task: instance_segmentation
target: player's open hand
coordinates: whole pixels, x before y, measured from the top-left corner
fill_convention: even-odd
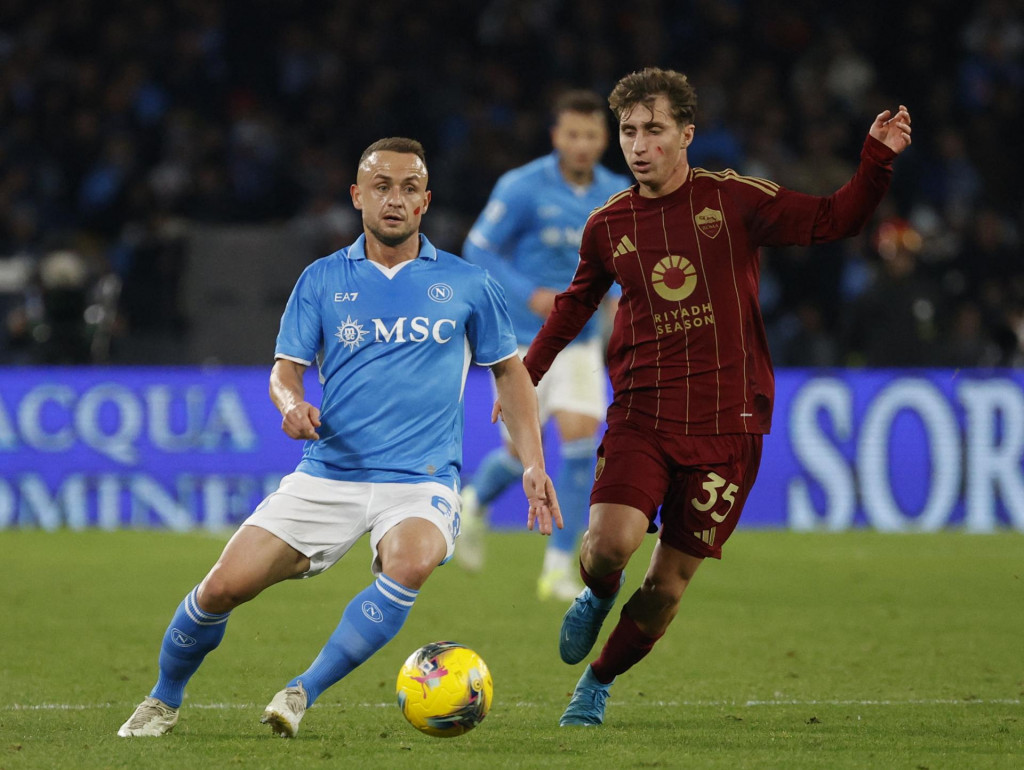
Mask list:
[[[303,401],[293,406],[284,413],[282,424],[282,430],[291,438],[298,440],[318,440],[319,436],[316,430],[321,425],[319,409],[308,402]]]
[[[900,105],[896,114],[892,115],[889,110],[885,110],[876,117],[869,131],[870,135],[883,143],[898,154],[905,150],[911,143],[911,120],[908,109],[904,105]]]
[[[531,466],[525,469],[523,476],[523,486],[529,503],[528,518],[528,530],[532,531],[536,525],[540,533],[544,535],[550,535],[553,530],[553,524],[562,530],[563,521],[553,483],[545,471],[535,466]]]

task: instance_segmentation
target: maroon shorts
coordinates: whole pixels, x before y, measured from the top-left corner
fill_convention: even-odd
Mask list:
[[[590,504],[607,503],[632,506],[645,513],[653,526],[660,508],[662,542],[688,554],[700,557],[721,558],[721,547],[735,528],[748,495],[755,481],[761,458],[763,435],[750,434],[682,436],[642,429],[627,423],[609,425],[599,450]]]

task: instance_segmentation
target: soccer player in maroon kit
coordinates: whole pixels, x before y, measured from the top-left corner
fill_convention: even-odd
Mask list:
[[[720,558],[722,545],[733,531],[758,471],[763,436],[770,428],[774,396],[774,376],[758,300],[759,246],[812,245],[854,235],[865,226],[888,188],[894,158],[910,144],[910,114],[902,104],[894,115],[884,110],[871,124],[854,177],[830,197],[816,197],[788,190],[768,180],[690,167],[685,150],[694,138],[695,90],[682,73],[650,68],[623,77],[608,100],[618,121],[620,146],[637,183],[592,213],[585,227],[577,271],[524,358],[535,384],[595,311],[614,280],[623,290],[608,347],[608,366],[614,392],[592,488],[589,528],[580,549],[581,575],[586,586],[563,618],[559,644],[562,660],[573,665],[589,653],[624,580],[624,568],[661,512],[661,532],[641,587],[629,598],[599,657],[587,667],[559,724],[601,725],[611,682],[647,654],[669,626],[687,586],[705,557]]]

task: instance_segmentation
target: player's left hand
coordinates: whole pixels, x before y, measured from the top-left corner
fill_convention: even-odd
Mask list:
[[[904,105],[900,105],[896,114],[892,115],[889,110],[885,110],[876,117],[869,131],[870,135],[883,143],[898,154],[904,151],[911,143],[911,118],[908,110]]]
[[[535,466],[531,466],[525,469],[523,476],[523,487],[529,503],[528,518],[528,530],[533,531],[535,524],[542,535],[550,535],[553,530],[553,522],[559,529],[563,529],[563,521],[554,486],[550,478],[544,470]]]
[[[499,419],[503,419],[500,398],[496,398],[496,399],[492,408],[491,419],[491,423],[496,424]]]

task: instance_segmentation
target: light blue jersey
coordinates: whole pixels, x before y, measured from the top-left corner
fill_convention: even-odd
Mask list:
[[[630,186],[630,180],[599,165],[595,167],[593,182],[586,188],[573,187],[563,176],[558,165],[558,154],[554,152],[506,173],[498,181],[485,208],[471,230],[463,249],[466,259],[487,269],[505,289],[509,299],[509,307],[519,344],[528,345],[541,327],[544,320],[528,309],[527,302],[532,293],[540,287],[563,291],[571,282],[579,261],[578,253],[584,226],[592,210],[604,204],[608,198]],[[596,315],[575,340],[587,340],[600,333]]]
[[[464,388],[470,362],[489,366],[516,354],[517,345],[502,288],[483,270],[433,246],[421,234],[419,257],[389,270],[367,259],[364,238],[308,266],[297,282],[282,317],[275,356],[308,365],[317,360],[324,388],[318,441],[306,441],[298,470],[316,476],[345,481],[404,482],[437,481],[457,490],[462,458]]]

